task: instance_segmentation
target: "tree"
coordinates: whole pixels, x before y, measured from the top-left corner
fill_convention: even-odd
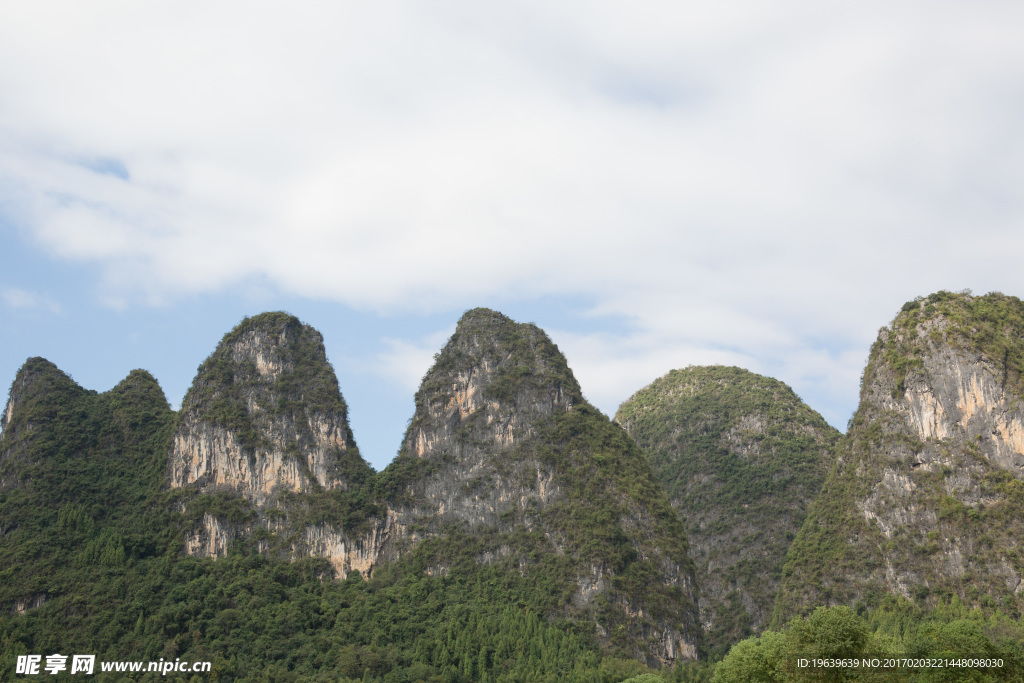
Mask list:
[[[711,683],[779,683],[786,680],[784,664],[788,649],[787,636],[778,632],[766,631],[760,636],[746,639],[731,648],[727,656],[717,665]]]

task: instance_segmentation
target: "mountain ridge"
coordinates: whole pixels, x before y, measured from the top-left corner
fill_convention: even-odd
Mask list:
[[[697,656],[717,658],[740,637],[773,628],[820,605],[889,610],[894,598],[924,610],[953,603],[1016,614],[1021,612],[1024,443],[1024,304],[1014,297],[938,293],[907,303],[871,349],[860,405],[815,502],[802,492],[774,506],[757,497],[806,488],[801,467],[819,468],[834,433],[781,382],[732,367],[677,370],[633,395],[634,414],[620,408],[614,423],[587,402],[563,355],[542,330],[487,309],[468,310],[422,380],[399,456],[379,473],[363,461],[347,421],[348,410],[317,331],[284,312],[253,315],[230,331],[199,369],[180,411],[172,412],[156,379],[135,369],[108,392],[87,391],[47,360],[31,357],[18,372],[0,426],[0,669],[18,654],[53,647],[95,648],[117,658],[210,657],[223,677],[250,680],[259,672],[340,679],[493,680],[619,680],[638,673],[683,666]],[[785,525],[807,513],[786,553],[777,598],[767,608],[747,579],[775,574],[773,554],[789,540]],[[708,462],[665,470],[670,448],[730,464],[723,472],[701,470]],[[688,390],[659,393],[640,411],[641,395],[671,378]],[[659,425],[641,452],[639,426],[652,415]],[[689,497],[698,504],[682,518],[672,509]],[[805,455],[774,469],[791,446]],[[714,488],[718,478],[739,485],[740,493]],[[702,483],[669,497],[665,487]],[[679,414],[657,412],[687,398]],[[291,645],[272,645],[283,632]],[[530,643],[521,658],[516,643]]]
[[[148,506],[163,510],[166,552],[223,562],[237,552],[265,556],[269,562],[327,562],[337,579],[379,582],[441,580],[439,598],[449,601],[463,582],[497,576],[524,609],[558,629],[568,629],[596,652],[659,667],[697,657],[701,641],[693,576],[684,531],[641,453],[625,433],[586,401],[564,357],[543,331],[484,308],[465,313],[416,394],[416,408],[397,460],[377,474],[362,460],[347,422],[347,408],[317,332],[286,313],[267,313],[247,318],[227,334],[200,367],[178,413],[171,412],[154,378],[138,370],[105,395],[83,390],[46,360],[29,362],[8,406],[3,444],[36,443],[33,432],[17,429],[24,408],[34,400],[123,401],[132,409],[105,411],[90,420],[102,434],[114,424],[136,431],[158,415],[167,454],[151,453],[151,466],[160,468],[160,491],[149,490]],[[62,508],[62,518],[77,519],[91,549],[87,556],[116,571],[150,557],[133,553],[124,531],[102,531],[90,509]],[[16,604],[42,606],[48,598],[24,590]],[[117,442],[121,453],[133,452],[141,441],[132,432]],[[490,588],[473,600],[489,615],[496,596]]]

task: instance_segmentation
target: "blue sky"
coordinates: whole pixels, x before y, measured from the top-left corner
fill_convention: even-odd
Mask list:
[[[782,379],[840,429],[853,412],[868,345],[906,300],[941,289],[1023,294],[1024,203],[1024,9],[1017,3],[715,3],[713,8],[658,2],[376,3],[297,2],[279,6],[213,0],[202,2],[5,3],[0,9],[0,385],[7,388],[25,357],[45,355],[90,389],[107,390],[136,366],[153,371],[173,404],[179,403],[199,363],[245,314],[286,309],[321,330],[350,408],[355,435],[365,456],[380,470],[398,449],[418,381],[464,309],[484,305],[545,328],[566,354],[587,396],[609,415],[629,395],[672,368],[711,363],[731,363]]]

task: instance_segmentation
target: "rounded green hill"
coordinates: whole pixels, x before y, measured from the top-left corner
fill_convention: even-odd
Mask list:
[[[674,370],[633,395],[619,409],[615,417],[644,451],[686,525],[696,569],[701,615],[712,657],[767,625],[786,549],[803,522],[806,509],[817,494],[832,461],[831,451],[840,434],[783,383],[736,367],[711,366]]]

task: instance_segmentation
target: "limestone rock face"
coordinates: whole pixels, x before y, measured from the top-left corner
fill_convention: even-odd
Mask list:
[[[299,492],[347,486],[346,455],[356,447],[347,422],[347,409],[327,360],[320,334],[291,316],[271,313],[248,319],[231,332],[202,366],[184,402],[173,444],[170,465],[171,487],[199,486],[202,490],[230,487],[257,505],[263,505],[276,490]]]
[[[764,629],[768,625],[786,551],[795,536],[832,463],[834,445],[841,435],[782,382],[733,367],[711,366],[674,370],[636,393],[619,408],[615,418],[643,450],[669,494],[670,501],[686,524],[700,592],[699,607],[711,656],[724,654],[730,645]]]
[[[905,380],[903,393],[894,398],[883,393],[886,388],[876,383],[873,387],[874,398],[888,409],[901,413],[921,441],[950,439],[959,434],[976,443],[980,455],[990,464],[1020,477],[1024,474],[1024,407],[1015,395],[1007,392],[1005,375],[1009,370],[977,353],[948,349],[939,349],[922,357],[920,370]],[[924,333],[931,325],[924,323],[920,332]],[[920,467],[931,465],[922,461]]]
[[[398,459],[383,472],[398,534],[391,539],[391,556],[426,539],[464,532],[484,541],[477,562],[510,561],[523,576],[540,575],[548,556],[566,568],[567,590],[572,598],[562,606],[563,616],[591,621],[604,641],[656,665],[696,656],[699,639],[692,568],[686,553],[685,532],[639,450],[623,431],[586,402],[561,353],[544,332],[532,325],[518,324],[494,311],[478,309],[466,312],[416,394],[416,409]],[[439,565],[429,571],[444,573],[448,568]]]
[[[860,406],[838,451],[839,460],[790,551],[776,609],[779,622],[816,604],[870,603],[888,592],[927,604],[957,596],[969,605],[993,600],[1015,610],[1022,606],[1024,562],[1020,540],[1024,531],[1024,413],[1021,403],[1024,362],[1024,303],[996,293],[980,297],[942,292],[907,304],[889,327],[881,329],[864,374]]]
[[[400,459],[416,458],[431,473],[413,484],[414,493],[400,515],[404,521],[431,519],[436,525],[455,521],[475,525],[497,526],[510,511],[524,511],[528,505],[543,507],[564,497],[551,469],[534,457],[522,457],[542,426],[583,402],[581,392],[563,357],[542,331],[533,326],[519,325],[492,311],[478,309],[467,313],[418,391],[416,411],[406,435]]]
[[[172,443],[168,468],[170,486],[199,494],[198,505],[203,508],[195,533],[187,540],[187,552],[210,556],[224,555],[231,540],[248,538],[259,527],[276,534],[276,541],[261,541],[261,549],[283,549],[292,554],[328,557],[340,573],[355,568],[371,569],[380,548],[376,518],[366,522],[358,532],[322,523],[315,532],[306,527],[305,514],[314,499],[334,496],[336,504],[354,487],[371,483],[372,469],[360,457],[347,421],[347,409],[328,361],[319,332],[284,313],[268,313],[246,319],[224,338],[212,355],[200,366],[198,374],[184,400]],[[232,515],[215,515],[216,506],[231,506]]]

